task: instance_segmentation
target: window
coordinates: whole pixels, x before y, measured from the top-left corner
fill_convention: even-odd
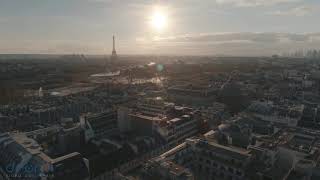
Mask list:
[[[223,178],[224,178],[224,173],[220,173],[220,177]]]
[[[233,173],[233,168],[230,168],[229,166],[228,171],[232,173]]]
[[[236,173],[238,176],[242,176],[242,172],[238,170],[237,169]]]
[[[231,159],[231,163],[234,164],[235,162],[235,160],[233,159]]]
[[[219,168],[223,171],[225,171],[226,170],[224,166],[222,166]]]

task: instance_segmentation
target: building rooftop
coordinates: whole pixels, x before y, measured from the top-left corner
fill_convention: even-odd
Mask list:
[[[147,120],[152,121],[162,121],[166,119],[166,117],[153,116],[149,116],[141,114],[142,113],[136,112],[138,113],[131,113],[130,116],[135,117],[136,117]]]
[[[17,133],[13,134],[10,134],[12,139],[15,141],[31,154],[34,155],[36,155],[42,153],[42,149],[43,150],[39,144],[33,139],[30,138],[25,135],[27,134],[21,133]]]
[[[28,166],[34,167],[45,168],[42,166],[48,165],[52,165],[53,169],[54,177],[58,179],[63,173],[68,172],[70,173],[64,175],[66,176],[73,177],[78,176],[80,179],[88,176],[89,172],[87,168],[84,164],[83,158],[81,154],[77,152],[75,152],[63,155],[56,158],[52,158],[47,155],[37,141],[29,137],[24,133],[14,132],[16,133],[6,133],[0,134],[0,151],[3,156],[0,156],[0,165],[13,165],[13,171],[9,171],[5,169],[5,173],[9,175],[14,173],[22,176],[29,175],[30,177],[30,172],[23,170]],[[40,176],[40,173],[47,173],[45,169],[41,169],[40,171],[34,172],[36,176]],[[73,173],[77,171],[74,175]]]
[[[165,161],[161,163],[161,167],[162,166],[165,168],[169,169],[171,174],[172,174],[179,177],[180,176],[190,174],[190,172],[185,168],[184,167],[172,162],[173,161],[168,161],[170,160],[166,161]]]
[[[260,143],[261,147],[269,149],[274,149],[278,147],[283,147],[291,150],[294,151],[311,155],[315,153],[316,153],[316,149],[320,149],[319,144],[320,143],[319,138],[319,134],[314,134],[304,130],[305,129],[293,128],[285,128],[280,130],[276,133],[272,135],[272,136],[259,138]]]
[[[214,151],[218,154],[224,154],[235,159],[241,160],[245,160],[250,157],[251,157],[250,150],[245,149],[233,146],[227,146],[219,144],[213,141],[201,140],[199,140],[199,142],[197,145],[200,147],[204,147],[209,148],[209,149]]]

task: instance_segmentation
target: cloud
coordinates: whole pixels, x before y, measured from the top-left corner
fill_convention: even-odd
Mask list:
[[[318,34],[305,34],[283,33],[265,33],[243,32],[235,33],[229,32],[231,33],[213,33],[191,34],[186,34],[174,36],[160,37],[158,36],[150,38],[149,39],[145,37],[141,38],[137,38],[138,41],[142,41],[144,42],[148,41],[159,42],[181,42],[179,43],[186,42],[214,42],[218,43],[223,42],[221,43],[232,42],[248,42],[257,43],[255,42],[262,43],[273,43],[282,42],[284,38],[288,41],[308,41],[311,37],[316,35],[317,36]]]
[[[219,4],[233,4],[237,6],[247,7],[256,6],[263,6],[274,5],[284,3],[292,3],[297,2],[302,0],[217,0],[215,1]]]
[[[178,52],[185,54],[214,54],[259,56],[264,55],[280,54],[284,52],[290,52],[294,50],[320,48],[320,33],[305,34],[285,33],[264,33],[242,32],[237,33],[215,33],[193,34],[188,34],[164,37],[142,38],[137,38],[137,43],[142,47],[144,46],[150,49],[155,49],[154,53],[170,53],[174,54]]]
[[[313,8],[308,6],[299,6],[301,7],[296,7],[291,9],[285,10],[274,11],[268,14],[270,14],[280,16],[295,16],[300,17],[305,16],[311,14],[311,13],[313,10]]]

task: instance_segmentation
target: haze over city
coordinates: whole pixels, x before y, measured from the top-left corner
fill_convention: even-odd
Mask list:
[[[320,0],[0,0],[0,180],[320,180]]]
[[[258,56],[285,53],[297,50],[320,47],[320,26],[318,22],[320,13],[320,2],[316,0],[189,0],[123,0],[119,1],[103,0],[29,0],[25,1],[15,0],[0,0],[0,53],[5,54],[15,54],[19,53],[32,54],[71,54],[75,53],[88,54],[107,54],[111,48],[109,41],[113,34],[117,36],[117,45],[121,50],[121,54],[161,54],[188,55],[221,55]]]

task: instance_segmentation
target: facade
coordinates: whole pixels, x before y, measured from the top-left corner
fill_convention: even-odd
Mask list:
[[[81,146],[85,144],[84,139],[84,131],[79,124],[73,124],[72,119],[68,119],[63,122],[62,127],[57,134],[57,139],[58,151],[65,154],[66,153],[70,153],[78,151],[81,147]]]
[[[168,143],[173,142],[180,142],[189,137],[196,135],[199,131],[199,120],[198,120],[193,116],[188,115],[184,115],[178,118],[174,118],[170,120],[159,122],[156,123],[154,129],[156,133],[160,135],[163,140]]]
[[[225,146],[212,141],[205,140],[205,139],[192,138],[186,140],[186,141],[156,158],[150,161],[151,165],[155,164],[160,165],[159,172],[167,164],[177,164],[185,170],[185,171],[190,170],[193,177],[198,180],[219,179],[228,179],[237,180],[246,179],[246,169],[250,163],[252,158],[250,151],[245,149]],[[147,164],[145,169],[146,173],[150,173],[148,171],[149,164]]]
[[[85,129],[86,139],[87,140],[88,140],[92,138],[101,138],[106,137],[110,135],[118,133],[119,131],[117,123],[117,112],[115,111],[106,111],[108,112],[97,113],[93,113],[95,114],[90,113],[83,115],[80,118],[80,122],[81,126]]]
[[[195,110],[191,108],[180,106],[176,106],[172,103],[165,102],[162,98],[147,98],[142,100],[141,100],[133,107],[120,106],[118,109],[118,126],[121,132],[133,132],[138,135],[155,137],[159,140],[164,143],[174,143],[183,141],[184,139],[195,135],[199,133],[200,125],[202,120],[200,112]]]
[[[231,143],[234,142],[227,137],[228,142],[220,141],[226,138],[222,136],[229,131],[239,131],[234,128],[224,125],[218,129],[220,130],[207,132],[203,137],[196,137],[187,139],[182,143],[149,161],[142,170],[142,176],[148,175],[148,177],[172,177],[171,171],[164,171],[169,167],[178,167],[179,172],[191,172],[190,177],[199,180],[217,179],[222,180],[302,180],[300,179],[309,180],[317,179],[320,177],[319,164],[320,155],[319,151],[319,132],[302,129],[285,128],[278,131],[271,135],[266,136],[262,136],[252,143],[244,147]],[[172,169],[173,173],[176,170]]]
[[[226,105],[221,103],[215,102],[210,106],[206,108],[204,107],[200,109],[201,113],[201,117],[202,116],[204,120],[206,120],[211,128],[214,128],[221,123],[222,119],[226,118],[230,115],[226,112]]]
[[[144,135],[156,137],[161,141],[165,143],[173,143],[182,141],[186,138],[193,136],[199,133],[201,119],[199,113],[190,108],[177,106],[170,107],[172,108],[166,110],[166,113],[158,116],[151,116],[147,114],[143,113],[139,111],[129,115],[131,130],[140,135]]]
[[[134,123],[135,120],[139,121],[139,119],[155,119],[153,120],[165,118],[164,117],[166,116],[168,110],[174,106],[174,104],[165,102],[162,98],[158,97],[154,97],[156,98],[147,98],[143,99],[138,102],[133,106],[119,106],[117,110],[118,118],[118,126],[121,132],[125,132],[132,131],[137,123]]]
[[[131,122],[129,114],[131,114],[131,113],[133,109],[129,107],[125,106],[119,106],[117,110],[117,121],[118,127],[121,133],[130,131],[131,129]]]
[[[137,105],[137,109],[142,113],[151,116],[162,116],[166,114],[169,108],[171,108],[175,105],[172,103],[166,103],[161,97],[158,97],[154,98],[147,98],[140,101],[139,101]]]
[[[162,180],[160,179],[180,180],[195,180],[194,175],[187,169],[177,164],[170,161],[155,161],[147,165],[145,168],[145,173],[141,179],[146,180],[153,179],[157,179]]]
[[[254,116],[255,117],[260,119],[260,120],[284,126],[289,126],[293,127],[297,126],[302,117],[303,112],[304,108],[304,105],[294,106],[290,107],[286,106],[279,106],[271,104],[267,102],[254,102],[248,107],[247,112]]]
[[[167,92],[169,100],[178,104],[183,104],[191,106],[196,106],[209,105],[213,103],[216,98],[218,90],[218,89],[210,87],[206,87],[189,85],[187,86],[178,86],[168,87]]]
[[[132,131],[139,135],[148,136],[153,136],[154,132],[154,128],[155,124],[162,122],[160,121],[165,121],[165,120],[164,116],[163,118],[156,116],[149,116],[139,113],[133,113],[129,115],[130,117],[131,131]]]

